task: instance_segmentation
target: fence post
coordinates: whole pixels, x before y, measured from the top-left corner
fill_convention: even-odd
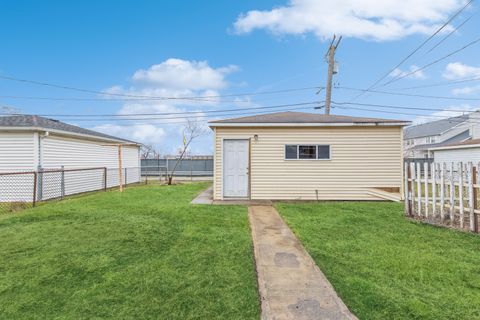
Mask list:
[[[421,184],[421,167],[420,162],[418,162],[416,163],[417,167],[417,202],[418,212],[418,216],[420,216],[422,215],[421,210],[421,204],[422,200],[421,199],[422,195]]]
[[[429,171],[428,162],[425,162],[424,165],[424,185],[425,191],[424,189],[425,195],[425,203],[424,207],[425,211],[425,217],[428,217],[429,213],[428,211],[429,207],[429,178],[428,180]]]
[[[463,191],[463,186],[464,188],[463,181],[463,164],[461,161],[458,165],[459,177],[459,201],[460,221],[460,228],[463,229],[464,227],[464,210]]]
[[[478,216],[475,210],[477,207],[477,189],[475,185],[477,184],[477,169],[474,165],[473,167],[472,176],[473,186],[472,184],[473,190],[473,209],[472,213],[473,217],[473,230],[476,234],[477,233],[479,232],[478,227]]]
[[[415,180],[416,172],[415,163],[411,161],[410,166],[411,184],[410,188],[411,192],[411,202],[410,200],[411,212],[412,216],[416,215],[415,214]]]
[[[107,167],[102,168],[104,169],[103,176],[104,191],[107,191]]]
[[[124,184],[126,187],[127,183],[127,168],[124,168],[124,177],[125,175],[124,180]]]
[[[455,204],[455,200],[454,198],[455,194],[454,175],[454,164],[452,161],[450,164],[450,218],[452,225],[454,222]]]
[[[38,195],[37,196],[37,200],[41,201],[43,197],[43,168],[40,166],[38,166],[37,183],[37,191]]]
[[[440,177],[441,181],[440,188],[440,216],[442,223],[444,219],[445,203],[445,173],[446,165],[447,164],[443,163],[441,165]]]
[[[65,195],[65,172],[63,164],[61,167],[61,199],[64,199]]]
[[[169,168],[169,160],[167,156],[166,158],[166,181],[168,180],[169,172],[168,174]]]
[[[33,175],[33,194],[32,205],[34,208],[36,204],[37,190],[37,172],[34,172]]]
[[[404,205],[405,215],[410,215],[409,200],[409,196],[410,192],[409,187],[409,167],[407,162],[405,160],[404,165]]]
[[[436,171],[437,165],[436,163],[432,163],[431,166],[432,185],[432,215],[434,219],[436,215],[436,186],[437,183],[436,178]]]

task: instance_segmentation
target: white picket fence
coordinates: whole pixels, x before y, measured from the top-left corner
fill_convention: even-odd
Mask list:
[[[477,207],[477,192],[480,187],[477,183],[478,163],[476,166],[472,163],[428,163],[410,162],[412,163],[405,163],[404,173],[405,172],[404,186],[405,194],[405,213],[409,216],[434,224],[445,225],[460,229],[469,230],[473,232],[478,232],[478,215],[480,211]]]

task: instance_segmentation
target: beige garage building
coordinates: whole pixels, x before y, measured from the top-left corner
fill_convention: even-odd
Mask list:
[[[397,120],[314,114],[297,112],[281,112],[269,114],[214,121],[208,123],[214,132],[214,200],[236,199],[309,200],[399,200],[402,186],[402,130],[409,122]]]

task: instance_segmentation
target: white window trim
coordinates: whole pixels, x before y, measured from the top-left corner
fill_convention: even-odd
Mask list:
[[[297,144],[292,144],[294,143],[290,144],[285,144],[284,147],[284,160],[287,161],[330,161],[331,159],[331,145],[327,144],[315,144],[307,143],[301,144],[303,143]],[[313,158],[299,158],[299,146],[315,146],[316,148],[316,158],[312,159]],[[296,146],[297,148],[297,158],[295,159],[287,159],[286,156],[286,150],[287,146]],[[329,157],[327,158],[323,158],[319,159],[318,156],[318,146],[328,146],[329,148]]]

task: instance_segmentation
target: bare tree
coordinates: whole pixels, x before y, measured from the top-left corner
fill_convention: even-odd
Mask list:
[[[158,151],[151,145],[147,145],[143,144],[141,146],[141,155],[142,159],[146,159],[155,158],[159,155]]]
[[[205,130],[199,123],[194,121],[188,120],[183,130],[183,146],[180,148],[179,157],[177,158],[174,166],[168,177],[168,185],[172,185],[173,176],[179,164],[185,156],[188,148],[194,139],[202,135],[206,134]]]

